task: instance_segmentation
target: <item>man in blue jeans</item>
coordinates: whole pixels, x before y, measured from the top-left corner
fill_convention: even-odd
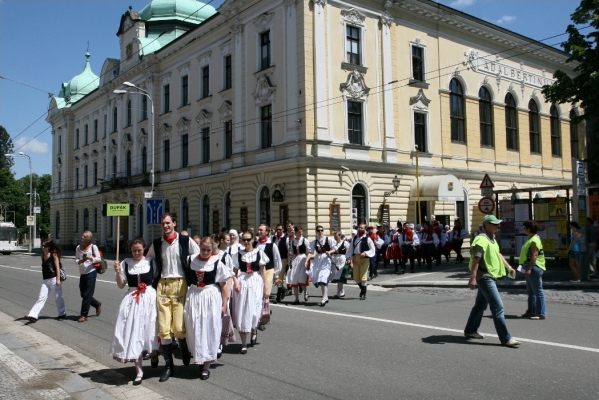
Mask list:
[[[86,231],[82,234],[81,243],[76,249],[75,259],[80,271],[80,278],[79,287],[82,300],[81,313],[78,322],[81,323],[87,321],[90,305],[96,309],[96,315],[100,317],[102,304],[93,297],[96,283],[97,271],[93,264],[101,262],[101,256],[96,245],[92,244],[92,232]]]
[[[496,285],[496,279],[506,276],[506,269],[511,276],[515,277],[515,271],[504,258],[499,251],[499,246],[495,237],[501,221],[492,215],[486,215],[483,220],[483,231],[474,240],[471,246],[471,258],[469,264],[471,275],[468,284],[469,288],[473,290],[478,286],[478,291],[474,306],[471,311],[464,332],[465,337],[471,339],[484,339],[484,336],[478,333],[478,329],[481,323],[484,312],[489,304],[496,330],[502,345],[514,348],[522,343],[511,337],[508,331],[504,314],[504,307]]]

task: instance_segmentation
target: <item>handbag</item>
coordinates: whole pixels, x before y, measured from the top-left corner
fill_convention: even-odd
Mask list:
[[[59,263],[60,277],[60,281],[62,282],[66,281],[67,277],[66,273],[63,267],[62,263]]]
[[[268,298],[263,301],[263,305],[259,323],[259,325],[265,325],[270,324],[270,302]]]
[[[235,332],[233,326],[231,315],[225,314],[222,318],[222,328],[220,342],[223,347],[228,344],[236,341]]]

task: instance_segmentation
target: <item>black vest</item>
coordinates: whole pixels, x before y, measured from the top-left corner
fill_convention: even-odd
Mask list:
[[[189,236],[186,236],[178,234],[179,254],[183,271],[186,278],[188,274],[186,271],[189,267]],[[162,269],[162,253],[161,255],[162,238],[158,238],[153,240],[154,253],[155,257],[154,259],[156,267],[156,275],[152,284],[152,286],[156,289],[159,281],[161,277]]]
[[[317,253],[321,254],[323,253],[331,250],[328,239],[328,237],[325,237],[325,240],[324,245],[321,245],[318,239],[315,240],[315,244]]]
[[[216,282],[215,280],[217,272],[218,265],[219,261],[215,263],[213,270],[208,272],[204,272],[204,276],[203,281],[206,285],[215,284]],[[190,272],[188,275],[188,282],[187,280],[188,285],[198,285],[198,278],[196,273],[201,271],[192,270],[194,269],[189,268]]]
[[[124,264],[125,266],[124,270],[127,281],[128,286],[131,288],[137,287],[139,283],[144,283],[147,285],[151,285],[153,281],[153,261],[150,262],[150,267],[149,271],[143,274],[129,274],[128,269],[128,264],[126,263]]]
[[[284,234],[277,245],[280,255],[281,259],[287,259],[288,257],[288,249],[286,244],[288,236],[287,234]],[[276,239],[274,239],[273,237],[273,243]],[[276,238],[276,234],[275,237]]]
[[[366,235],[362,238],[357,237],[359,236],[354,237],[353,241],[354,255],[357,248],[360,255],[361,253],[366,251],[369,249],[368,246],[367,242],[368,238],[368,235]],[[356,248],[356,240],[357,240],[360,239],[357,246]],[[363,246],[366,245],[366,250],[363,250]],[[363,242],[366,241],[366,243]]]
[[[293,245],[292,241],[290,241],[291,246],[293,246],[293,249],[294,255],[305,254],[307,253],[307,249],[305,244],[305,240],[302,236],[301,243],[299,246],[299,252],[298,250],[298,246],[294,246]]]
[[[250,263],[251,269],[255,272],[259,271],[261,258],[260,251],[258,251],[258,256],[255,261],[254,261]],[[247,273],[247,263],[242,261],[242,255],[240,251],[238,254],[238,262],[239,270],[245,273]]]
[[[337,252],[338,254],[345,255],[347,253],[347,249],[346,246],[345,241],[342,241],[342,242],[341,246],[338,247]]]

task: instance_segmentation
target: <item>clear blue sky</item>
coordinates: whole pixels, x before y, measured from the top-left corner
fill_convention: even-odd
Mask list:
[[[117,35],[121,16],[131,5],[134,11],[140,11],[150,0],[0,0],[0,75],[7,79],[0,79],[0,125],[4,126],[13,139],[16,151],[23,151],[32,157],[34,173],[40,174],[51,173],[51,137],[49,125],[45,120],[49,103],[48,93],[58,94],[62,82],[66,82],[83,71],[88,40],[90,47],[92,69],[98,76],[105,58],[119,58],[119,45]],[[579,4],[579,0],[441,0],[439,2],[536,40],[541,40],[564,32],[570,21],[570,15]],[[17,178],[27,175],[29,171],[27,159],[17,157],[14,168]],[[554,46],[566,39],[566,35],[544,43]],[[218,8],[225,0],[213,0],[210,4]],[[22,144],[29,143],[17,150]]]

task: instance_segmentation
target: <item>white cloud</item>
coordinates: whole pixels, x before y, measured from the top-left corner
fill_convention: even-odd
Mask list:
[[[49,152],[49,147],[48,143],[40,141],[33,139],[29,141],[30,139],[26,137],[18,138],[14,144],[14,148],[24,152],[28,151],[34,153],[41,154],[45,154]]]
[[[469,6],[475,3],[477,1],[475,0],[455,0],[450,3],[450,6],[456,8]]]
[[[503,15],[500,19],[496,21],[497,23],[498,24],[514,22],[512,21],[516,20],[516,16]]]

